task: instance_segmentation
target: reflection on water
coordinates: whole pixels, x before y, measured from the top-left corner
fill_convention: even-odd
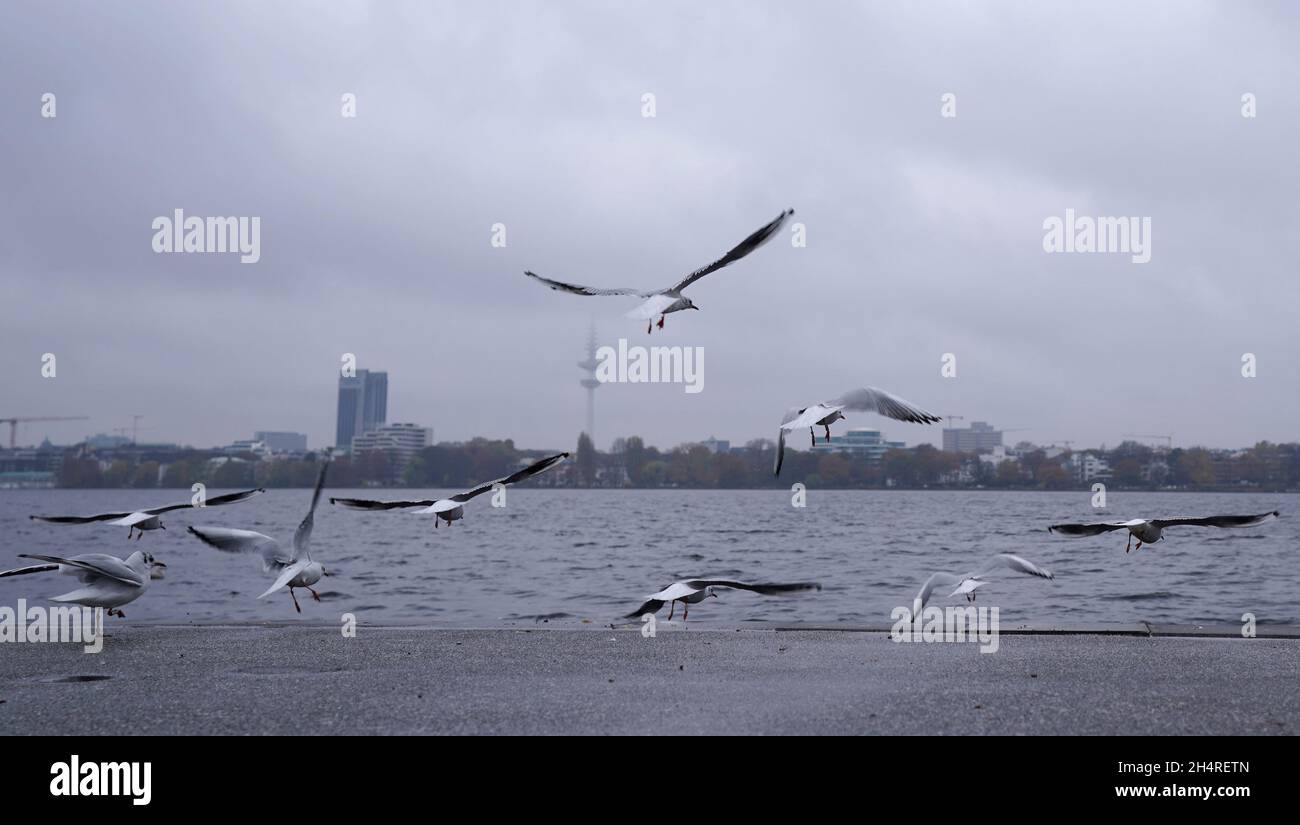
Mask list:
[[[820,593],[778,599],[734,592],[692,610],[691,625],[730,625],[746,621],[888,623],[891,609],[908,603],[930,571],[967,571],[994,552],[1017,552],[1055,572],[1055,582],[1004,575],[980,590],[980,602],[1000,606],[1003,626],[1135,622],[1238,623],[1243,612],[1253,612],[1261,623],[1300,623],[1300,607],[1294,597],[1300,530],[1294,495],[1110,493],[1108,510],[1092,510],[1089,493],[809,491],[807,509],[791,508],[789,493],[777,491],[588,491],[517,488],[510,490],[507,509],[493,509],[486,496],[468,505],[465,520],[434,531],[432,518],[407,512],[365,513],[321,505],[313,537],[313,555],[334,575],[321,581],[322,604],[300,597],[304,613],[295,614],[287,592],[257,601],[270,582],[256,557],[219,554],[185,533],[187,523],[254,529],[288,543],[309,502],[310,490],[273,490],[246,503],[202,511],[182,511],[163,517],[168,528],[127,544],[125,527],[32,523],[28,514],[78,514],[149,506],[188,498],[188,491],[11,491],[0,493],[0,566],[18,565],[17,553],[127,553],[143,547],[168,564],[167,576],[125,610],[131,622],[339,621],[340,613],[353,612],[361,622],[492,626],[512,622],[609,623],[676,578],[705,575],[754,580],[819,580],[826,586]],[[1126,556],[1124,533],[1072,540],[1049,535],[1045,526],[1056,521],[1264,511],[1281,508],[1282,520],[1246,530],[1171,529],[1161,543]],[[71,577],[42,575],[0,580],[0,605],[73,590]],[[330,491],[326,495],[372,495],[375,491]],[[412,491],[390,491],[394,497],[416,497]]]

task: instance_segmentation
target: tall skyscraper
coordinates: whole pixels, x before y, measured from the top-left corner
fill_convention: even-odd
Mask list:
[[[364,389],[362,421],[362,433],[370,432],[386,424],[388,377],[386,372],[368,372]]]
[[[353,377],[340,377],[339,381],[336,435],[336,448],[351,449],[353,438],[376,429],[386,423],[387,373],[358,369]]]

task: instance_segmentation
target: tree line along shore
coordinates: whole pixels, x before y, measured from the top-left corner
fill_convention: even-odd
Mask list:
[[[930,445],[888,450],[875,456],[829,451],[788,450],[780,477],[773,477],[774,444],[762,439],[722,450],[702,444],[685,444],[663,451],[634,436],[615,440],[610,451],[597,451],[589,438],[581,435],[569,461],[529,483],[537,486],[575,488],[789,489],[795,483],[821,489],[974,489],[1063,490],[1088,489],[1099,483],[1110,489],[1221,491],[1300,491],[1300,444],[1263,442],[1245,449],[1159,448],[1127,441],[1112,449],[1072,450],[1021,444],[997,456],[942,451]],[[311,488],[321,453],[268,456],[165,446],[135,445],[104,451],[69,448],[51,462],[49,485],[62,488],[188,488],[196,482],[215,488]],[[402,457],[379,451],[333,456],[330,487],[459,488],[507,475],[520,465],[557,450],[520,449],[510,440],[475,439],[462,443],[441,443]]]

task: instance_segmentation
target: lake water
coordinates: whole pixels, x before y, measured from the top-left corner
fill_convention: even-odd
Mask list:
[[[553,624],[609,623],[678,577],[720,576],[752,581],[821,581],[824,591],[782,599],[729,590],[693,611],[690,624],[727,626],[747,622],[834,622],[887,625],[892,608],[909,604],[929,572],[971,570],[995,552],[1016,552],[1056,573],[1054,582],[1007,574],[981,589],[978,604],[998,605],[1003,626],[1151,622],[1238,624],[1243,612],[1253,612],[1261,623],[1300,623],[1298,552],[1300,532],[1296,495],[1111,493],[1106,511],[1090,507],[1090,493],[869,491],[809,491],[806,509],[792,508],[790,493],[771,491],[598,491],[511,488],[505,508],[494,509],[486,495],[470,503],[464,521],[434,530],[432,518],[407,512],[372,513],[342,510],[323,501],[317,514],[312,553],[333,575],[320,583],[323,604],[301,598],[304,613],[296,614],[286,592],[260,601],[256,598],[270,583],[257,557],[220,554],[185,533],[189,523],[258,530],[288,543],[310,500],[309,490],[272,490],[248,502],[200,511],[178,511],[162,517],[168,528],[127,544],[127,529],[100,525],[52,525],[28,520],[30,514],[84,514],[153,506],[189,498],[186,490],[7,491],[0,494],[0,566],[17,566],[19,552],[65,555],[99,551],[123,556],[144,547],[169,565],[167,576],[125,609],[130,622],[338,621],[344,611],[367,623],[466,626],[531,625],[543,617]],[[1124,532],[1076,540],[1049,535],[1050,522],[1261,512],[1280,508],[1282,519],[1244,531],[1188,527],[1169,531],[1164,541],[1126,556]],[[0,606],[72,590],[72,578],[42,574],[0,580]],[[434,497],[433,491],[327,491],[325,496]],[[963,603],[943,595],[932,604]]]

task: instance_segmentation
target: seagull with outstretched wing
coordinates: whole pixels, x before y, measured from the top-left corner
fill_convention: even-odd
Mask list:
[[[793,593],[821,590],[821,584],[813,582],[787,583],[762,583],[754,584],[722,579],[693,579],[679,581],[650,596],[641,606],[623,618],[636,618],[646,614],[657,613],[666,602],[671,605],[669,618],[670,622],[677,602],[684,603],[684,622],[688,619],[689,604],[696,604],[710,597],[717,598],[716,588],[726,588],[750,591],[764,595],[783,595]]]
[[[1006,568],[1015,572],[1047,579],[1054,579],[1054,574],[1019,556],[1007,553],[993,555],[983,566],[972,572],[957,574],[942,572],[933,573],[924,583],[914,599],[913,606],[913,616],[918,616],[935,589],[942,586],[955,585],[949,596],[965,595],[968,601],[975,602],[976,590],[987,583],[989,575],[995,570]]]
[[[608,288],[590,287],[557,281],[538,275],[531,271],[525,271],[526,275],[554,290],[585,296],[634,296],[644,299],[643,303],[627,313],[627,317],[648,321],[647,333],[652,332],[654,326],[653,319],[658,316],[657,326],[662,329],[667,314],[688,309],[697,310],[697,306],[682,294],[683,290],[703,277],[747,256],[772,238],[795,211],[788,208],[767,224],[763,226],[717,260],[689,274],[672,286],[661,289],[644,290],[631,288]]]
[[[214,527],[189,527],[187,531],[209,546],[226,553],[253,553],[262,557],[263,572],[276,574],[275,583],[257,598],[262,599],[288,586],[295,609],[302,612],[294,592],[295,588],[307,588],[315,601],[320,602],[320,596],[312,586],[328,573],[321,564],[311,558],[309,547],[314,525],[314,513],[319,501],[329,464],[327,460],[322,463],[314,489],[309,510],[298,526],[293,537],[291,549],[283,547],[277,539],[255,531]]]
[[[114,556],[103,554],[83,554],[67,557],[32,554],[19,554],[20,558],[34,559],[43,563],[0,572],[0,578],[44,572],[58,572],[62,574],[78,576],[83,586],[62,595],[51,597],[51,601],[72,603],[94,608],[105,608],[108,615],[124,616],[120,607],[140,597],[148,587],[154,570],[167,567],[147,552],[136,551],[124,560]]]
[[[780,426],[775,456],[774,475],[779,475],[783,462],[786,433],[806,427],[810,430],[812,445],[816,447],[815,426],[825,427],[825,436],[828,444],[831,438],[829,424],[845,418],[844,410],[876,413],[892,419],[914,423],[931,424],[939,422],[940,418],[887,391],[872,387],[853,389],[837,399],[787,411]]]
[[[1196,526],[1226,528],[1239,528],[1252,527],[1280,517],[1280,511],[1274,511],[1251,515],[1223,515],[1204,517],[1184,517],[1160,519],[1135,519],[1119,522],[1093,523],[1071,523],[1050,525],[1049,532],[1072,537],[1092,536],[1125,528],[1129,534],[1126,552],[1139,550],[1144,543],[1150,544],[1160,541],[1166,528],[1181,526]],[[1137,538],[1137,546],[1133,547],[1133,538]]]
[[[363,510],[388,510],[420,508],[417,513],[435,515],[435,529],[440,518],[450,525],[453,521],[462,519],[464,515],[464,503],[499,486],[503,487],[520,482],[549,469],[569,457],[569,453],[563,452],[539,460],[507,476],[480,484],[468,490],[445,499],[379,501],[375,500],[347,498],[331,498],[329,503],[350,509]]]
[[[97,522],[106,522],[112,525],[129,527],[128,540],[135,530],[140,532],[135,537],[138,541],[144,531],[166,529],[159,517],[163,514],[175,510],[216,506],[243,501],[265,491],[263,487],[209,498],[174,504],[143,510],[106,513],[89,516],[30,516],[31,519],[55,524],[81,524]]]

